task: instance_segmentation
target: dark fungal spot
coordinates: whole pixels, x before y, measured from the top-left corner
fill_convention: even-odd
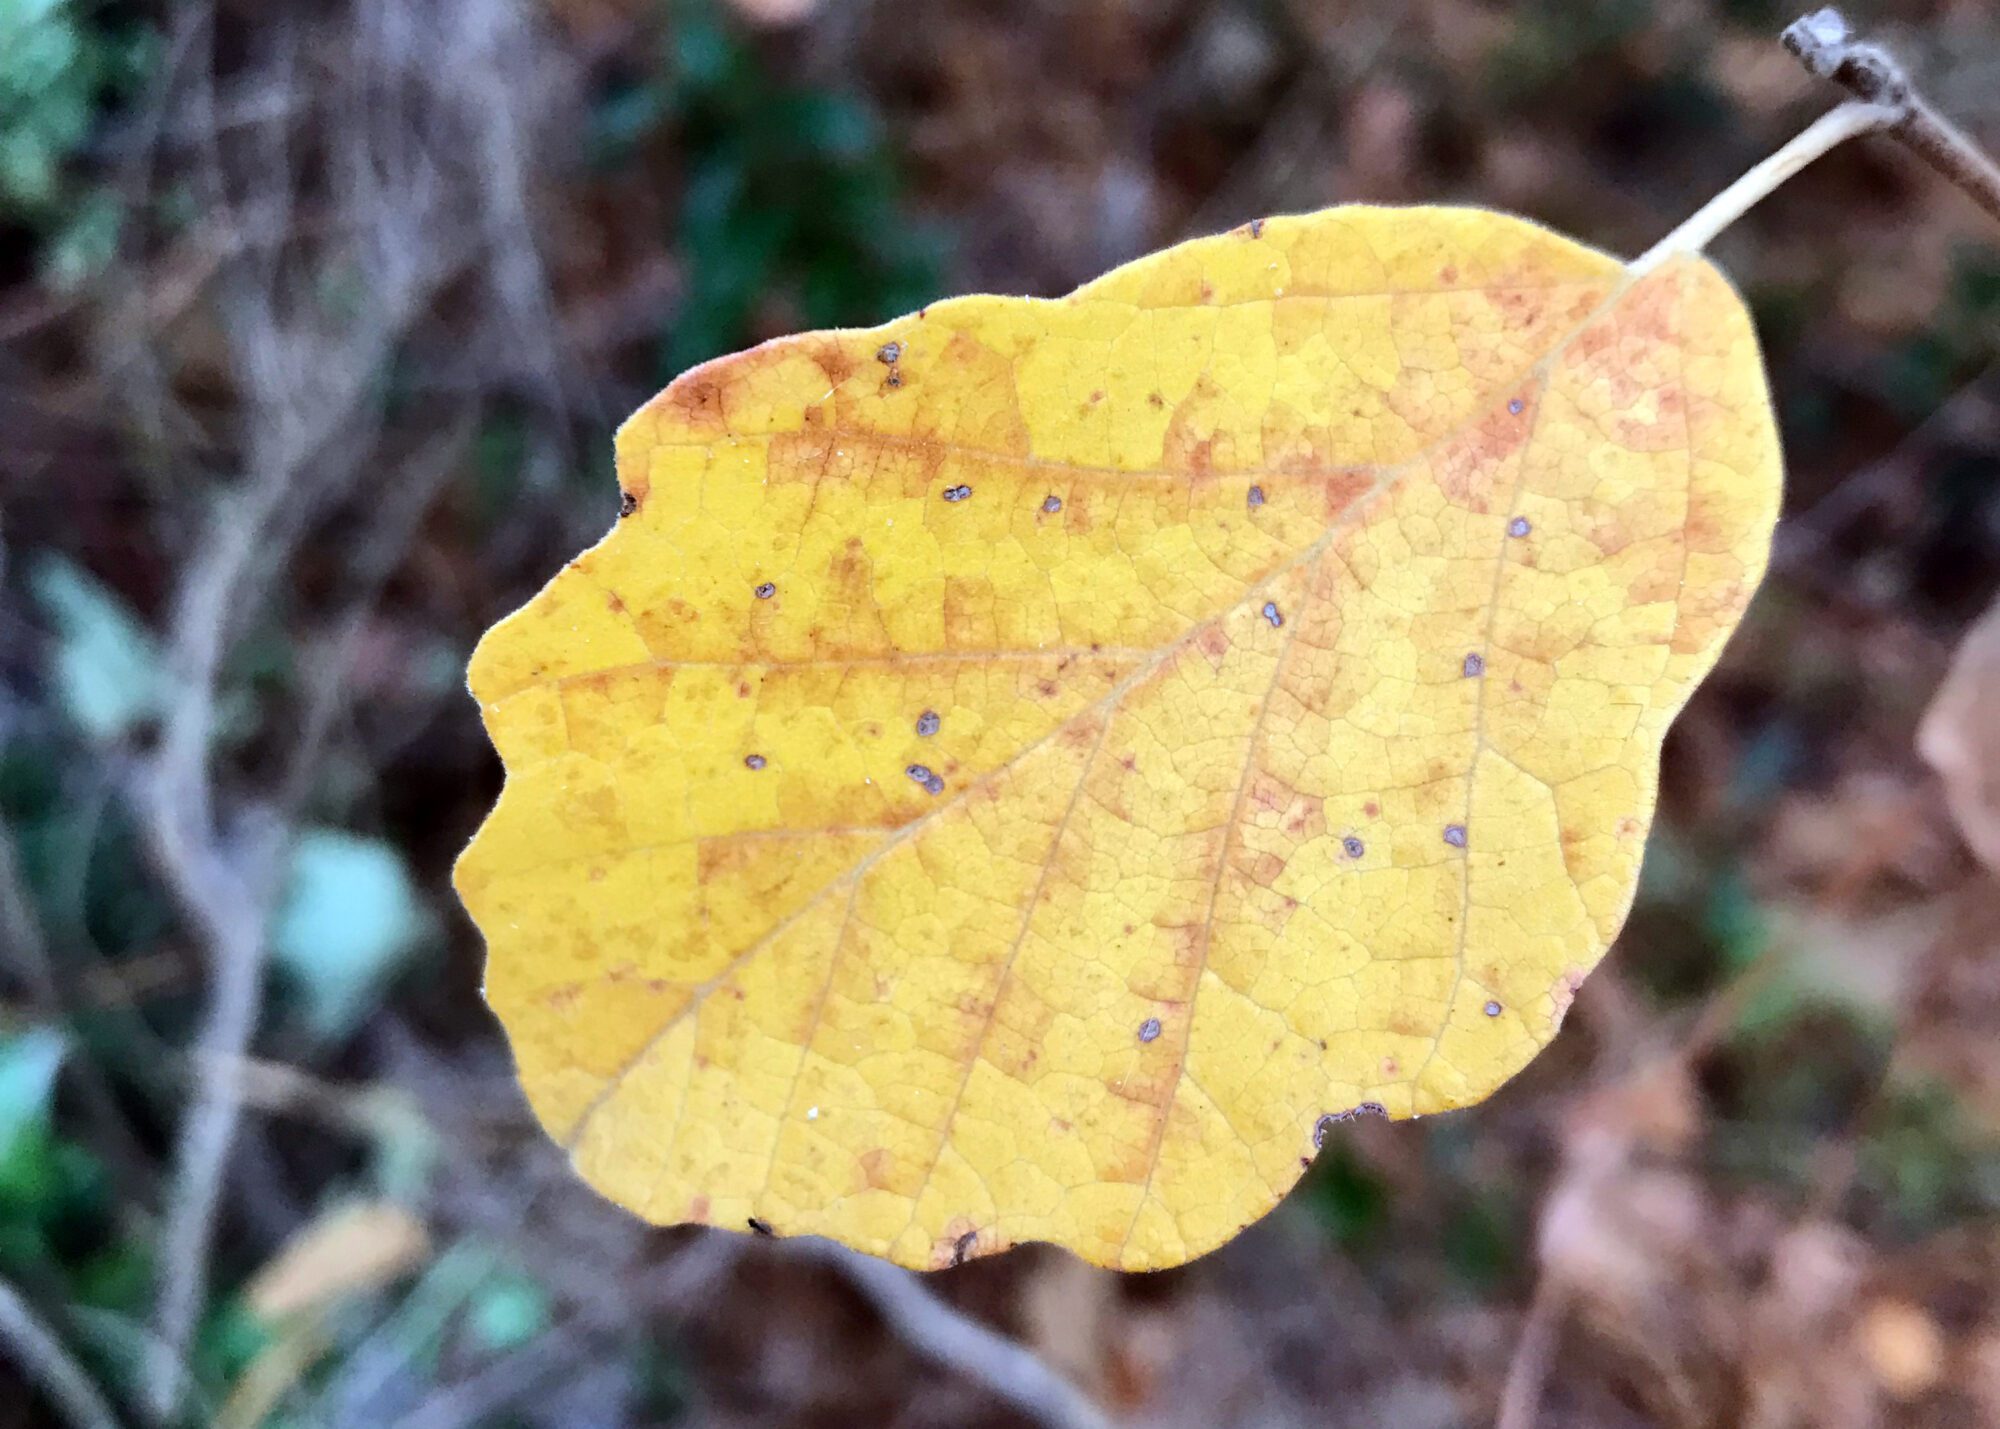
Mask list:
[[[925,789],[927,793],[934,796],[942,792],[944,785],[942,778],[926,765],[920,764],[912,764],[906,768],[906,776]]]
[[[753,1216],[746,1219],[749,1229],[756,1234],[763,1237],[774,1237],[776,1233],[773,1227],[767,1222]]]
[[[1470,652],[1465,655],[1463,662],[1463,675],[1468,678],[1475,678],[1481,676],[1485,669],[1484,656],[1477,652]]]
[[[746,756],[743,762],[746,767],[754,772],[764,769],[768,762],[762,754],[753,753]]]
[[[1343,850],[1349,858],[1358,859],[1363,856],[1366,847],[1360,837],[1349,835],[1342,839]]]
[[[1519,415],[1524,409],[1524,403],[1519,397],[1509,400],[1508,407],[1509,414]]]
[[[915,725],[915,731],[921,737],[929,737],[935,735],[941,726],[941,718],[936,711],[927,709],[920,714]]]
[[[972,493],[972,488],[968,485],[959,485],[946,489],[942,494],[943,499],[949,503],[956,503],[968,499]]]
[[[951,1264],[955,1267],[965,1263],[977,1241],[978,1231],[967,1231],[958,1238],[954,1244]]]
[[[1049,494],[1042,504],[1041,509],[1044,513],[1051,514],[1059,512],[1063,509],[1063,503],[1060,497],[1054,494]]]
[[[1262,609],[1262,616],[1275,628],[1280,627],[1284,624],[1284,619],[1275,602],[1266,601]]]
[[[620,518],[632,516],[638,508],[637,498],[630,492],[621,492],[619,503],[619,514]]]
[[[1511,537],[1518,538],[1527,536],[1532,528],[1528,519],[1522,516],[1516,516],[1509,522],[1508,533]]]
[[[1251,221],[1249,227],[1250,235],[1254,238],[1261,237],[1265,222],[1264,218],[1258,218]]]
[[[1497,1018],[1502,1014],[1503,1010],[1502,1004],[1496,1000],[1490,1000],[1484,1004],[1484,1014],[1490,1018]]]
[[[775,583],[763,582],[756,586],[753,593],[759,600],[769,600],[775,595],[776,591]]]
[[[1447,825],[1444,831],[1444,841],[1449,845],[1456,848],[1465,848],[1467,844],[1467,832],[1464,826],[1460,824]]]
[[[1150,1043],[1159,1037],[1162,1027],[1158,1017],[1149,1017],[1141,1025],[1138,1032],[1139,1040],[1143,1043]]]
[[[1253,484],[1248,490],[1246,500],[1248,506],[1253,508],[1263,506],[1266,501],[1266,494],[1260,484]]]
[[[886,379],[886,385],[893,389],[900,388],[903,382],[902,376],[899,370],[892,368]]]
[[[891,341],[878,349],[876,356],[878,361],[892,365],[897,362],[902,354],[902,344],[897,341]]]

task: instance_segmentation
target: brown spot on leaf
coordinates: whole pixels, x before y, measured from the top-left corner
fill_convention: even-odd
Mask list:
[[[1585,970],[1573,968],[1564,972],[1551,989],[1551,997],[1553,1006],[1552,1021],[1552,1031],[1560,1028],[1573,1004],[1586,976]]]
[[[684,425],[696,433],[720,435],[727,431],[723,384],[720,378],[698,367],[670,385],[663,396],[668,411]]]

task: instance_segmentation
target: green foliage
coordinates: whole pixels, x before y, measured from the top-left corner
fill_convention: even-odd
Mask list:
[[[663,353],[664,377],[782,329],[835,327],[875,321],[916,308],[939,292],[940,239],[902,211],[899,180],[878,121],[863,105],[840,93],[779,83],[768,74],[754,48],[700,4],[674,6],[661,75],[611,97],[596,115],[599,156],[611,158],[659,126],[670,131],[688,169],[674,238],[688,285]]]
[[[424,919],[416,891],[400,854],[391,845],[334,829],[311,829],[300,834],[293,848],[285,892],[272,931],[274,962],[300,997],[307,1025],[316,1036],[331,1039],[346,1035],[375,1004],[385,986],[423,934]]]
[[[2000,259],[1992,249],[1963,245],[1953,253],[1950,279],[1931,322],[1903,343],[1891,359],[1885,377],[1886,392],[1907,422],[1921,422],[1992,358],[1995,332],[2000,330]]]
[[[1495,1191],[1476,1195],[1454,1209],[1445,1222],[1442,1245],[1446,1262],[1467,1287],[1482,1295],[1491,1295],[1524,1273],[1534,1232],[1528,1216],[1513,1199]]]
[[[1857,1200],[1864,1206],[1880,1207],[1894,1232],[1913,1238],[1962,1222],[1987,1223],[2000,1214],[2000,1142],[1990,1126],[1982,1126],[1947,1086],[1925,1081],[1891,1088],[1871,1110],[1857,1147]]]
[[[98,128],[103,108],[129,93],[158,60],[157,38],[150,29],[103,20],[95,7],[68,0],[0,0],[0,218],[39,231],[46,238],[45,267],[57,286],[73,285],[108,260],[114,250],[121,213],[108,192],[90,190],[71,170]]]
[[[46,1137],[56,1075],[66,1050],[62,1035],[48,1027],[35,1027],[17,1034],[0,1034],[0,1184],[9,1180],[23,1146],[39,1137]]]
[[[1306,1200],[1324,1231],[1343,1247],[1352,1250],[1367,1246],[1387,1227],[1389,1208],[1388,1188],[1379,1176],[1357,1155],[1344,1136],[1333,1139],[1317,1161],[1306,1186]]]
[[[72,6],[64,0],[0,0],[0,53],[7,57],[0,69],[0,203],[35,217],[52,211],[59,197],[61,164],[85,142],[91,124],[98,77]]]
[[[30,1283],[58,1283],[71,1303],[106,1308],[136,1307],[148,1290],[148,1264],[118,1219],[115,1197],[103,1164],[93,1153],[58,1132],[54,1111],[56,1075],[67,1051],[67,1041],[51,1028],[39,1027],[13,1033],[0,1032],[0,1274]]]
[[[547,1330],[551,1316],[548,1294],[538,1283],[520,1272],[501,1269],[474,1293],[468,1306],[467,1327],[474,1342],[486,1352],[499,1353],[515,1350]]]
[[[78,728],[91,737],[106,740],[121,738],[157,711],[166,687],[165,671],[151,636],[117,596],[82,570],[57,555],[44,556],[30,573],[30,585],[57,639],[50,667],[61,706]]]

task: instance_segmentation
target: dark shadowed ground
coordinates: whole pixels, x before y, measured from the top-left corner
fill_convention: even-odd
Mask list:
[[[950,1340],[965,1315],[1023,1343],[1114,1423],[1629,1429],[2000,1424],[2000,636],[1989,622],[1918,750],[1924,711],[2000,584],[2000,230],[1888,141],[1861,140],[1797,179],[1714,248],[1759,316],[1790,463],[1775,574],[1668,744],[1662,808],[1636,913],[1549,1052],[1484,1107],[1421,1123],[1341,1128],[1287,1204],[1221,1252],[1174,1273],[1122,1278],[1034,1248],[934,1275],[927,1300],[791,1244],[645,1228],[593,1198],[531,1123],[479,991],[481,949],[446,880],[500,773],[460,681],[472,642],[614,518],[610,431],[689,362],[802,327],[878,321],[951,291],[1054,294],[1149,248],[1265,214],[1352,200],[1488,203],[1633,254],[1833,101],[1774,42],[1791,13],[1756,1],[1315,4],[1304,0],[713,0],[0,0],[0,1379],[0,1424],[951,1426],[1035,1422],[994,1388],[1033,1383]],[[1896,44],[1940,107],[2000,146],[2000,10],[1943,0],[1853,12]]]

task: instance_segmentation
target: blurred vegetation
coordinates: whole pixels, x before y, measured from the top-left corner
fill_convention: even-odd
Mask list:
[[[590,151],[600,167],[629,163],[654,139],[670,141],[685,170],[672,239],[687,271],[700,276],[685,294],[664,345],[658,379],[663,383],[694,364],[787,331],[876,323],[882,314],[910,311],[940,294],[939,270],[945,237],[907,213],[891,147],[879,119],[854,96],[833,89],[786,82],[771,73],[748,38],[704,4],[670,4],[657,69],[606,94],[594,107]]]
[[[42,236],[44,276],[59,287],[73,287],[108,262],[115,250],[121,209],[110,187],[80,178],[78,162],[118,108],[157,72],[161,57],[157,33],[150,25],[110,5],[79,0],[0,0],[0,149],[0,221],[25,225]]]
[[[201,930],[163,875],[144,795],[185,682],[173,619],[209,518],[241,497],[271,441],[339,408],[264,530],[274,567],[230,614],[210,758],[225,853],[280,822],[259,1033],[238,1071],[252,1089],[190,1360],[184,1424],[1011,1423],[1004,1409],[915,1357],[826,1272],[765,1245],[644,1230],[592,1200],[530,1122],[479,999],[479,953],[446,879],[498,776],[459,679],[474,638],[610,520],[609,428],[660,383],[692,363],[798,328],[873,322],[963,288],[1060,290],[1141,249],[1264,213],[1339,200],[1467,199],[1535,214],[1607,247],[1637,251],[1827,101],[1769,39],[1787,13],[1758,2],[1504,8],[1442,0],[1353,14],[1297,4],[1113,0],[1075,6],[439,0],[368,6],[0,0],[0,855],[0,1273],[117,1405],[136,1402],[210,967]],[[1878,146],[1855,146],[1796,181],[1717,250],[1758,314],[1790,458],[1793,530],[1747,627],[1675,732],[1642,891],[1628,929],[1536,1066],[1471,1116],[1338,1128],[1285,1210],[1209,1262],[1111,1286],[1030,1250],[938,1276],[941,1293],[1018,1335],[1133,1422],[1487,1424],[1539,1287],[1589,1269],[1550,1413],[1594,1429],[1727,1423],[1775,1384],[1824,1409],[1858,1383],[1877,1419],[1769,1418],[1774,1425],[1942,1424],[1989,1406],[1967,1366],[2000,1329],[2000,1288],[1948,1275],[2000,1211],[2000,915],[1911,748],[1911,729],[1962,631],[2000,586],[2000,252],[1966,206]],[[1860,1329],[1773,1310],[1787,1258],[1810,1231],[1838,1239],[1841,1305],[1914,1304],[1952,1344],[1933,1380],[1892,1389]],[[1918,5],[1897,37],[1989,137],[2000,133],[2000,22],[1970,6]],[[423,254],[459,254],[402,312],[372,307]],[[45,1422],[47,1404],[18,1389],[0,1368],[0,1426]],[[390,213],[344,208],[374,182]]]

